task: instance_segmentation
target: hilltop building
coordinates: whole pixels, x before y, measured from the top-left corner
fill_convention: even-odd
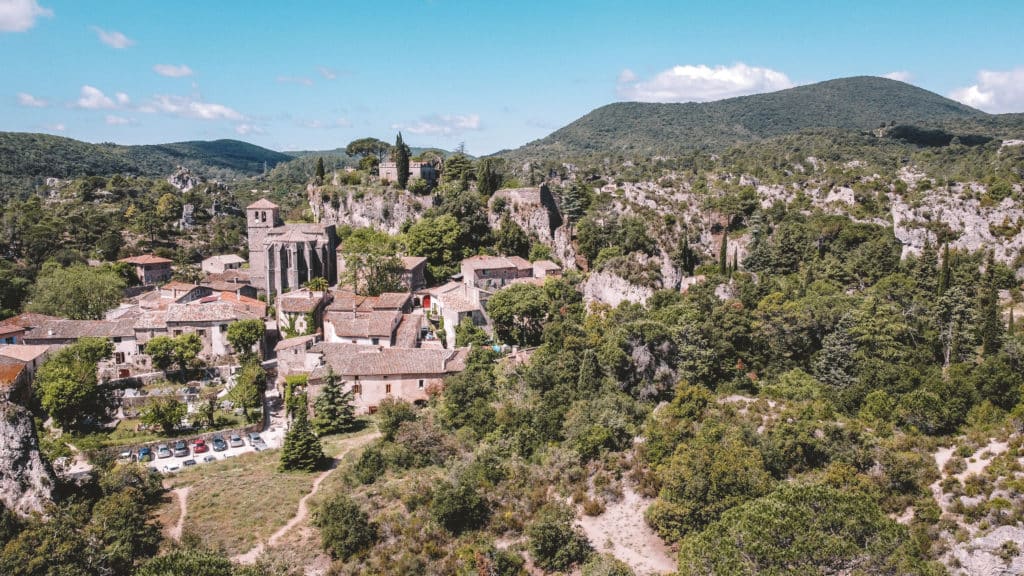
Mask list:
[[[312,278],[323,277],[332,285],[337,282],[337,266],[336,259],[337,237],[334,225],[306,223],[285,224],[280,220],[279,207],[266,199],[262,199],[247,207],[247,222],[251,284],[269,294],[281,294],[301,287]]]

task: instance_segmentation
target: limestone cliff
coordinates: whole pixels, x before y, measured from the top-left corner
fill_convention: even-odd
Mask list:
[[[55,480],[50,466],[42,456],[39,450],[39,444],[32,417],[28,410],[16,404],[0,400],[0,498],[6,507],[23,516],[36,512],[41,512],[46,502],[50,500]]]

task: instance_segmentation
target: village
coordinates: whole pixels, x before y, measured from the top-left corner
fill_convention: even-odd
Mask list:
[[[476,255],[462,261],[460,272],[439,286],[427,286],[424,257],[396,255],[401,263],[401,290],[367,296],[338,281],[346,267],[333,225],[283,223],[276,205],[264,198],[248,206],[249,260],[233,254],[211,256],[202,261],[203,280],[195,284],[174,280],[172,261],[149,253],[119,260],[132,268],[141,285],[128,289],[124,299],[101,320],[76,320],[27,312],[0,322],[0,385],[7,400],[28,405],[32,400],[34,375],[52,354],[87,337],[109,340],[113,353],[97,362],[97,380],[113,397],[108,420],[99,424],[127,440],[106,450],[121,460],[140,461],[163,473],[249,451],[280,447],[288,422],[282,410],[285,381],[298,375],[306,384],[310,416],[326,376],[333,375],[351,397],[355,414],[372,415],[386,397],[422,405],[442,389],[444,378],[464,370],[470,348],[457,346],[455,328],[465,322],[493,335],[486,303],[497,290],[519,283],[541,284],[549,277],[562,275],[560,266],[549,260],[530,262],[520,257]],[[238,384],[242,357],[258,358],[266,381],[258,382],[259,402],[246,407],[232,391]],[[154,403],[172,398],[187,408],[180,421],[163,426],[142,423],[138,416]],[[197,346],[186,367],[160,357],[159,342],[191,337]],[[256,338],[240,350],[229,334],[244,325]],[[512,352],[508,346],[495,346],[496,351]]]

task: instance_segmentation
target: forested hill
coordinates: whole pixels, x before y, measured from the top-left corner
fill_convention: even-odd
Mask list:
[[[899,81],[867,76],[837,79],[775,92],[704,103],[615,103],[597,109],[546,137],[500,155],[515,159],[536,159],[546,157],[572,157],[613,152],[642,156],[667,155],[694,149],[722,150],[731,146],[815,128],[866,130],[892,123],[945,128],[967,133],[978,130],[995,137],[1004,124],[1020,127],[1018,115],[990,115],[931,92]]]
[[[254,175],[268,168],[292,159],[287,155],[251,144],[234,140],[194,141],[155,145],[126,146],[107,143],[93,144],[58,136],[30,133],[0,132],[0,175],[16,180],[46,177],[70,177],[88,175],[109,175],[117,173],[130,173],[152,177],[169,175],[179,165],[188,167],[200,175],[223,178]]]

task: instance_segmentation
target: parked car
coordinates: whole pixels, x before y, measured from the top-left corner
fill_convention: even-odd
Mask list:
[[[118,458],[119,461],[129,462],[133,461],[134,453],[131,449],[126,450],[119,453]]]
[[[175,442],[173,452],[175,457],[182,457],[190,455],[190,451],[187,444],[184,440],[179,440]]]
[[[154,455],[152,449],[148,447],[140,447],[138,451],[138,462],[146,462],[154,460]]]
[[[202,460],[204,462],[212,462],[216,460],[216,456],[212,455],[213,454],[209,454],[205,456],[204,456]]]
[[[212,446],[213,450],[218,452],[223,451],[228,449],[228,445],[222,436],[218,435],[212,437]]]
[[[207,446],[204,439],[195,439],[193,446],[193,453],[196,454],[204,453],[209,451],[209,446]]]
[[[265,442],[264,442],[259,433],[253,432],[248,434],[250,444],[255,448],[253,449],[260,450],[268,448]]]
[[[163,458],[168,458],[172,456],[172,452],[167,444],[160,444],[157,448],[157,457],[162,459]]]
[[[193,459],[189,459],[182,462],[182,466],[193,466],[197,464],[197,462]]]
[[[233,434],[229,436],[229,440],[228,442],[230,447],[239,447],[244,446],[243,439],[237,434]]]

